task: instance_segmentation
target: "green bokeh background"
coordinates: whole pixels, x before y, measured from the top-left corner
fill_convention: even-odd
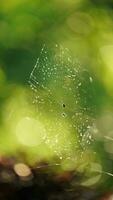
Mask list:
[[[22,110],[20,115],[24,115],[25,112],[31,113],[23,109],[26,101],[25,99],[30,97],[25,97],[23,90],[28,87],[28,78],[43,45],[44,44],[48,45],[57,43],[69,48],[73,57],[78,59],[83,68],[87,69],[93,80],[93,85],[95,93],[93,99],[89,103],[89,108],[95,108],[94,119],[95,119],[98,130],[95,137],[96,141],[93,148],[98,152],[98,160],[101,160],[103,164],[103,169],[111,173],[113,172],[113,149],[112,145],[113,131],[113,1],[111,0],[35,0],[1,0],[0,3],[0,111],[1,135],[0,148],[1,154],[7,152],[12,153],[16,146],[8,131],[10,125],[14,123],[15,119],[9,120],[11,111],[14,107],[16,110],[18,106],[22,105]],[[87,93],[92,92],[91,88],[87,84],[86,89]],[[113,183],[112,178],[106,182],[106,186]],[[15,99],[14,102],[10,99]],[[9,146],[14,146],[14,149],[11,147]],[[22,98],[20,94],[23,94]]]

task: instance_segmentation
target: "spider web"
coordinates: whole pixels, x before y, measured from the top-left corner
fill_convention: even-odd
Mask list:
[[[30,74],[29,81],[30,86],[33,92],[33,99],[32,103],[35,105],[38,105],[36,109],[39,116],[43,115],[43,110],[48,114],[56,117],[55,123],[57,124],[57,119],[69,120],[69,126],[77,132],[78,142],[83,149],[85,149],[92,143],[93,139],[91,132],[91,130],[94,121],[92,115],[93,117],[93,112],[94,108],[89,107],[89,102],[93,100],[93,96],[90,92],[92,89],[93,78],[89,75],[88,71],[83,69],[78,61],[72,58],[70,51],[68,49],[56,44],[53,48],[47,48],[45,44],[42,49],[35,65]]]

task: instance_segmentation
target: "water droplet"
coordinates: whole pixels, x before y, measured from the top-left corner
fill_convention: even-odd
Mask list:
[[[89,77],[90,82],[92,83],[93,82],[93,78],[91,77]]]
[[[77,85],[80,86],[81,86],[81,82]]]

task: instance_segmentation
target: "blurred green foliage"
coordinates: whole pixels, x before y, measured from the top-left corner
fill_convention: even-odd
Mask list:
[[[93,110],[95,108],[94,118],[96,122],[96,126],[94,136],[96,141],[93,147],[98,154],[98,158],[103,164],[103,170],[113,173],[112,163],[113,165],[113,149],[112,145],[113,135],[113,58],[113,0],[47,0],[7,0],[1,0],[0,3],[0,111],[0,121],[1,125],[0,132],[0,150],[1,154],[5,152],[11,153],[18,149],[17,144],[9,127],[14,126],[18,119],[20,119],[26,113],[32,115],[31,113],[32,108],[25,102],[31,97],[27,96],[24,90],[28,90],[28,81],[29,75],[34,65],[44,43],[47,45],[58,43],[70,49],[72,56],[78,60],[83,68],[85,68],[93,79],[94,95],[93,99],[88,99],[89,108]],[[84,86],[87,94],[92,93],[92,88],[87,84]],[[17,111],[16,117],[11,113]],[[84,76],[87,80],[87,76],[85,73]]]

